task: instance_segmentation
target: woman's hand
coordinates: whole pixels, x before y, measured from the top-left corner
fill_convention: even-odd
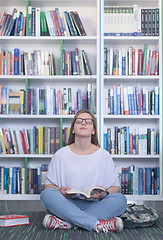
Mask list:
[[[102,190],[98,189],[97,191],[97,189],[92,191],[94,192],[92,193],[90,199],[102,199],[106,196],[106,192]]]
[[[59,188],[60,191],[64,197],[68,199],[69,198],[70,198],[75,194],[68,194],[67,195],[66,190],[70,190],[72,188],[68,187],[65,187],[63,186]]]

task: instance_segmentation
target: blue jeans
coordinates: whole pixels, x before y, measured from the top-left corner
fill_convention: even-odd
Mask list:
[[[90,201],[78,199],[66,199],[59,190],[54,189],[50,188],[46,188],[48,189],[44,189],[41,193],[41,201],[44,207],[54,215],[66,221],[75,225],[75,226],[83,228],[87,230],[92,230],[98,220],[105,219],[110,219],[117,216],[121,215],[126,209],[127,201],[125,196],[120,193],[114,193],[106,196],[106,197],[99,201]]]

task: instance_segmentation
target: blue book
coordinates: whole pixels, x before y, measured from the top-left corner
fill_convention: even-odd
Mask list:
[[[14,8],[10,19],[8,25],[7,29],[5,33],[5,36],[9,36],[11,32],[13,25],[12,27],[13,23],[13,19],[14,20],[16,19],[14,17],[17,11],[16,8]]]
[[[131,115],[135,114],[134,113],[134,100],[133,87],[131,87]]]
[[[148,168],[145,168],[145,194],[152,194],[152,170],[149,166]]]
[[[157,195],[161,194],[160,193],[160,169],[161,168],[157,167]]]
[[[113,89],[111,89],[110,92],[110,114],[113,114],[114,112],[114,102]]]
[[[120,88],[118,85],[117,90],[117,114],[120,115],[121,113],[121,106],[120,93]]]
[[[122,75],[126,75],[126,57],[124,56],[122,56]]]
[[[13,167],[12,170],[12,194],[16,194],[17,192],[17,167]]]
[[[8,75],[8,58],[9,50],[7,48],[5,51],[5,75]]]
[[[18,27],[19,19],[19,10],[16,15],[15,23],[14,36],[17,36]]]
[[[143,195],[143,168],[139,168],[138,171],[138,195]]]
[[[132,113],[132,103],[131,94],[130,87],[127,88],[128,92],[128,101],[129,111],[129,115],[133,114]]]
[[[59,27],[60,28],[61,36],[64,36],[64,31],[61,19],[59,12],[59,9],[57,8],[55,8],[57,18]]]
[[[155,106],[154,110],[155,108],[155,115],[159,115],[159,88],[157,87],[155,87],[155,101],[154,102]]]
[[[72,54],[70,50],[68,54],[69,68],[69,75],[72,75]]]
[[[36,126],[33,126],[33,154],[36,154]]]
[[[20,22],[20,28],[19,35],[22,36],[23,25],[23,21],[24,15],[22,12]]]
[[[56,103],[56,114],[59,114],[59,104],[58,95],[58,91],[59,90],[55,89],[56,91],[56,95],[55,93],[56,99],[55,98]]]
[[[71,36],[75,36],[75,35],[72,25],[71,20],[69,16],[69,13],[66,11],[64,11],[64,13],[68,26],[70,33]]]
[[[136,135],[135,128],[133,128],[133,153],[135,156],[136,152]]]
[[[37,168],[37,194],[40,194],[41,193],[41,189],[40,176],[40,168]]]
[[[19,75],[19,49],[14,49],[14,75]]]
[[[107,150],[107,133],[104,133],[103,137],[104,136],[103,142],[104,140],[104,149]]]
[[[133,87],[133,111],[134,109],[133,114],[136,115],[137,115],[137,98],[136,91],[136,87]]]
[[[72,65],[72,73],[73,75],[77,75],[77,69],[75,55],[75,51],[71,51],[71,55]]]
[[[62,75],[65,75],[65,49],[63,49],[62,52]]]
[[[3,188],[5,195],[7,192],[7,169],[5,166],[3,170],[4,172],[4,176],[3,178],[4,182],[3,180],[4,183]]]
[[[159,132],[157,132],[156,135],[156,154],[159,154]]]
[[[143,104],[142,102],[143,106],[143,115],[146,115],[146,92],[144,87],[143,89],[142,100]]]

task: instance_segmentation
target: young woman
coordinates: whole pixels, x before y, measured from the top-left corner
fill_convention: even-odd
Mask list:
[[[45,188],[41,193],[41,201],[43,205],[49,212],[44,218],[43,223],[44,227],[48,229],[53,229],[60,228],[64,229],[80,227],[89,231],[93,230],[97,232],[120,231],[123,229],[123,222],[118,216],[122,214],[125,211],[127,202],[125,196],[120,193],[120,189],[117,172],[116,172],[114,163],[109,153],[100,147],[98,141],[96,119],[88,110],[82,110],[77,113],[72,121],[68,145],[60,149],[55,153],[50,162],[46,181]],[[98,186],[98,185],[102,186],[107,191],[94,191],[89,200],[80,199],[78,195],[70,195],[65,192],[73,188],[83,191],[84,188]]]

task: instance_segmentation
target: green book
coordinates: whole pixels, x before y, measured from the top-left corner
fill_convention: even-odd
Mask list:
[[[32,8],[30,5],[28,8],[28,36],[31,36],[32,22]]]
[[[145,44],[144,47],[143,60],[142,74],[143,75],[147,74],[146,73],[146,68],[147,60],[147,56],[148,44]]]

